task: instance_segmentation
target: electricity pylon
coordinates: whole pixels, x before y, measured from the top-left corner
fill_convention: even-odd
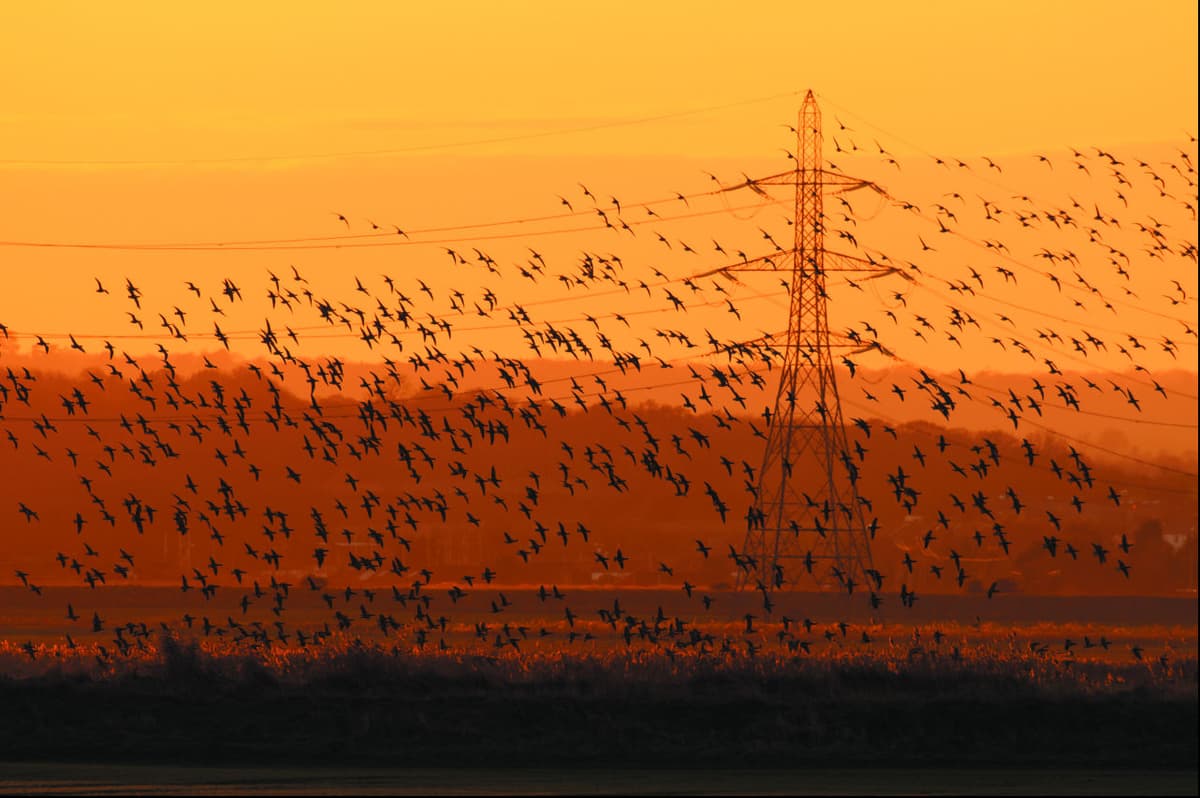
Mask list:
[[[822,209],[824,189],[878,188],[868,182],[823,169],[821,115],[811,89],[800,110],[794,171],[746,183],[757,192],[764,185],[795,185],[794,241],[792,250],[736,268],[740,270],[781,271],[776,262],[791,257],[790,313],[779,383],[766,434],[766,444],[757,477],[755,503],[747,514],[748,528],[743,549],[737,557],[740,585],[769,591],[796,584],[809,576],[820,586],[836,583],[853,594],[855,588],[878,589],[880,579],[872,564],[868,528],[856,488],[859,468],[848,448],[839,397],[832,348],[850,346],[860,350],[871,347],[829,333],[825,276],[830,272],[855,271],[877,277],[899,272],[869,260],[827,251],[824,244],[825,220]]]

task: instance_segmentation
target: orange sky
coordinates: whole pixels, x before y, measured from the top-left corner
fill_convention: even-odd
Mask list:
[[[529,356],[504,309],[526,303],[536,321],[578,328],[603,359],[598,337],[610,335],[618,350],[681,360],[705,355],[709,331],[727,340],[753,339],[787,328],[787,298],[779,274],[703,278],[695,288],[654,275],[682,278],[791,243],[789,190],[702,195],[746,178],[785,170],[803,90],[813,87],[825,112],[825,157],[886,187],[892,200],[867,190],[826,198],[829,248],[888,261],[913,280],[830,278],[830,328],[879,338],[898,362],[878,352],[852,352],[863,372],[846,390],[847,416],[870,413],[868,371],[906,363],[946,371],[1047,373],[1047,367],[1096,375],[1095,392],[1114,393],[1099,375],[1116,379],[1145,406],[1094,416],[1138,445],[1141,420],[1195,437],[1195,388],[1156,394],[1151,382],[1169,369],[1196,371],[1196,221],[1197,13],[1195,1],[1145,4],[1080,2],[673,3],[213,2],[198,4],[113,2],[4,3],[0,29],[0,322],[19,334],[25,364],[37,334],[63,349],[71,333],[95,356],[104,338],[154,363],[158,342],[183,349],[160,329],[157,316],[184,319],[194,345],[214,349],[213,325],[249,332],[235,346],[261,357],[256,334],[268,312],[277,332],[296,326],[300,354],[374,358],[348,326],[323,327],[310,307],[268,310],[268,274],[303,273],[317,296],[373,313],[388,278],[412,298],[420,321],[433,314],[454,320],[456,335],[436,342],[454,357],[471,346]],[[531,246],[546,256],[551,274],[575,268],[582,253],[620,254],[628,295],[608,283],[525,279]],[[374,221],[387,238],[342,239],[339,249],[87,249],[60,245],[217,242],[369,235]],[[225,278],[242,285],[246,302],[211,313]],[[144,332],[130,325],[126,278],[142,291]],[[501,273],[490,273],[472,254],[477,247],[496,257]],[[490,319],[475,311],[493,289],[500,309]],[[683,329],[702,346],[686,347],[659,332]],[[401,361],[426,343],[411,329],[402,355]],[[543,219],[465,231],[465,223]],[[454,288],[465,292],[461,315],[448,304]],[[938,165],[933,157],[962,158],[970,168]],[[468,265],[451,263],[446,246],[470,256]],[[410,242],[388,232],[392,223],[414,233]],[[1045,216],[1066,209],[1081,226]],[[580,216],[545,220],[565,212],[562,197]],[[601,218],[631,224],[605,230]],[[749,414],[771,398],[755,395]]]
[[[192,13],[154,2],[7,4],[0,64],[5,76],[2,159],[153,159],[210,158],[401,147],[653,115],[812,88],[928,149],[991,154],[1097,140],[1107,145],[1176,137],[1197,118],[1196,7],[1190,2],[1153,2],[1133,13],[1127,3],[1010,3],[979,9],[958,2],[860,3],[852,13],[837,4],[755,3],[734,14],[727,2],[611,3],[587,12],[563,3],[392,3],[216,2]],[[660,125],[473,150],[477,152],[668,153],[701,156],[758,154],[771,145],[766,131],[796,104],[787,100],[706,116],[703,126]]]
[[[0,113],[0,241],[69,242],[217,241],[345,234],[334,213],[346,213],[358,233],[369,223],[431,226],[556,213],[561,193],[580,201],[576,182],[602,183],[605,193],[645,200],[710,189],[702,169],[729,179],[788,168],[780,149],[794,144],[787,132],[804,87],[816,88],[826,115],[827,139],[839,120],[854,127],[864,149],[879,141],[902,159],[1060,152],[1069,146],[1183,145],[1197,118],[1196,9],[1194,3],[1159,3],[1134,15],[1124,3],[1017,3],[980,10],[961,3],[861,4],[852,14],[836,4],[769,3],[735,14],[727,3],[609,3],[588,12],[562,3],[356,3],[352,9],[309,3],[211,3],[194,13],[155,3],[79,3],[6,7],[0,39],[4,106]],[[48,250],[0,247],[8,288],[0,298],[0,320],[17,330],[103,334],[125,329],[123,305],[98,305],[91,279],[135,276],[168,309],[185,298],[180,282],[285,270],[290,263],[331,278],[401,266],[429,276],[445,266],[439,245],[403,262],[393,252],[161,253]],[[748,227],[780,225],[787,204]],[[306,157],[385,150],[388,156]],[[721,217],[712,230],[733,230],[733,220]],[[755,329],[781,327],[775,318]]]

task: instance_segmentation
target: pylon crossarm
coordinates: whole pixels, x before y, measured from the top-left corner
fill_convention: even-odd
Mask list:
[[[869,187],[885,196],[889,196],[881,187],[869,181],[854,177],[847,176],[825,170],[820,170],[816,173],[822,176],[822,189],[829,189],[829,193],[838,194]],[[799,175],[794,171],[780,176],[758,179],[752,183],[756,186],[794,186],[807,184],[804,178],[805,172]]]
[[[699,276],[706,276],[711,273],[728,271],[745,272],[773,273],[791,272],[793,268],[789,265],[782,267],[728,267],[724,269],[720,269]],[[887,273],[874,276],[884,276],[898,270],[893,267],[875,267],[874,269],[865,267],[843,268],[837,268],[821,267],[820,273],[861,273],[882,270]]]
[[[795,250],[784,250],[767,255],[755,257],[733,264],[718,267],[702,272],[693,274],[689,279],[694,279],[718,274],[735,281],[737,272],[781,272],[790,271],[794,268],[791,259],[795,254]],[[887,266],[875,260],[829,250],[823,250],[824,258],[840,262],[846,261],[864,265],[850,266],[821,266],[821,273],[856,273],[879,272],[878,276],[897,274],[911,280],[899,267]]]
[[[787,331],[785,330],[767,333],[765,331],[761,336],[751,339],[747,339],[740,341],[723,344],[721,351],[725,351],[726,349],[744,346],[754,346],[765,345],[765,342],[773,340],[780,337],[786,336]]]
[[[877,341],[874,341],[864,344],[860,340],[855,350],[849,353],[851,355],[868,353],[869,352],[878,352],[886,357],[895,358],[895,354],[893,353]]]
[[[830,332],[828,344],[831,348],[864,348],[864,343],[861,337],[857,338],[842,333],[834,332]]]
[[[701,272],[692,274],[689,279],[694,279],[719,274],[734,280],[733,274],[739,271],[752,271],[759,270],[764,271],[783,270],[781,269],[755,269],[753,265],[765,262],[774,264],[775,259],[784,259],[791,255],[790,251],[778,251],[767,255],[759,256],[734,263],[717,267]]]
[[[769,333],[757,338],[738,341],[725,342],[713,347],[709,352],[704,353],[705,356],[717,355],[740,352],[751,349],[765,349],[775,353],[779,352],[776,348],[767,342],[786,335],[786,330],[775,333]]]
[[[890,273],[894,271],[899,271],[898,267],[886,265],[870,257],[865,257],[826,249],[824,253],[825,259],[834,261],[842,264],[841,268],[832,268],[826,265],[823,271],[858,271],[862,272],[869,271],[876,271],[886,273]],[[847,266],[846,262],[863,264],[859,266]]]
[[[865,188],[869,188],[885,196],[889,196],[881,186],[869,180],[824,169],[816,170],[821,175],[823,187],[833,189],[833,193],[843,193]],[[798,178],[798,170],[794,169],[779,173],[756,178],[748,178],[743,182],[722,188],[716,193],[733,191],[746,188],[753,190],[762,186],[796,186],[804,181]]]
[[[860,279],[860,281],[872,280],[892,276],[898,276],[906,280],[911,282],[912,278],[907,275],[899,267],[883,267],[874,273]]]
[[[853,338],[835,333],[830,333],[831,340],[825,344],[831,349],[853,349],[855,353],[870,351],[881,351],[885,354],[892,354],[876,342],[865,343],[860,339],[855,341]],[[773,334],[764,338],[751,341],[743,342],[743,346],[763,346],[774,349],[778,357],[784,357],[785,352],[779,350],[778,345],[787,348],[787,343],[781,343],[774,346],[764,343],[768,340],[781,338],[787,335],[786,331]],[[810,360],[816,350],[806,345],[794,345],[809,355]],[[811,334],[821,331],[816,329],[799,329],[795,332],[802,334]]]
[[[719,192],[729,192],[747,188],[753,189],[757,186],[762,185],[781,185],[785,184],[773,182],[788,176],[794,175],[794,170],[788,170],[788,171],[766,176],[759,178],[748,178],[740,183],[729,186],[722,187]]]
[[[738,272],[783,272],[792,270],[791,258],[795,254],[794,250],[780,250],[767,255],[758,256],[734,263],[716,267],[689,275],[687,279],[693,280],[714,275],[718,275],[734,281]],[[823,250],[824,257],[852,261],[867,265],[854,267],[822,267],[822,272],[856,272],[879,271],[882,275],[897,274],[911,280],[899,267],[886,266],[876,261],[870,259],[830,250]]]
[[[826,186],[835,185],[836,189],[829,192],[833,194],[842,194],[866,188],[873,190],[885,198],[890,198],[888,192],[881,186],[871,181],[827,171],[823,171]]]

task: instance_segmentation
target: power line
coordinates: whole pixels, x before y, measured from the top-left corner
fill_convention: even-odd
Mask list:
[[[1198,429],[1198,424],[1160,421],[1142,418],[1115,415],[1077,408],[1073,408],[1047,403],[1038,406],[1055,410],[1131,423],[1189,429]],[[998,396],[1003,396],[1007,395],[1007,389],[995,388],[972,379],[962,384],[969,385]],[[896,356],[894,359],[913,369],[920,369],[917,365]],[[1020,420],[1027,420],[1025,416],[1021,415]]]
[[[450,244],[602,231],[607,229],[622,230],[621,226],[606,223],[602,225],[541,230],[522,230],[518,232],[447,238],[415,240],[400,238],[394,234],[364,234],[364,237],[387,238],[379,241],[361,241],[359,236],[347,236],[351,243],[338,243],[344,239],[335,237],[298,240],[310,243],[268,245],[231,243],[201,244],[177,244],[50,242],[0,240],[0,246],[36,248],[156,252],[190,251],[195,252],[276,251],[368,248]],[[659,215],[631,221],[620,219],[623,225],[638,226],[704,217],[780,204],[778,199],[739,206],[664,216]],[[501,226],[501,222],[468,226],[456,229]],[[550,216],[544,219],[573,218],[575,214]],[[503,224],[521,224],[523,219]],[[697,196],[705,196],[719,192],[708,192]]]
[[[92,333],[44,332],[9,329],[8,333],[15,336],[38,339],[67,340],[73,338],[81,340],[153,340],[163,338],[160,333]],[[628,294],[629,288],[614,288],[606,290],[537,299],[521,302],[512,302],[492,308],[491,313],[501,313],[539,306]],[[685,283],[719,273],[733,266],[733,265],[691,273],[680,277],[668,278],[645,284],[645,288],[657,288],[678,283]],[[243,330],[223,331],[223,336],[231,340],[248,340],[257,338],[262,334],[261,330]],[[287,328],[297,332],[322,332],[335,325],[329,323],[320,325],[306,325]],[[214,340],[218,338],[216,332],[190,331],[185,332],[188,339]],[[774,299],[774,294],[752,294],[738,299]],[[357,337],[358,332],[350,332],[311,337]],[[614,318],[618,315],[642,315],[648,312],[643,310],[597,317],[601,318],[608,317]],[[407,329],[397,331],[389,330],[395,334],[416,334],[420,331]],[[713,306],[726,300],[722,299],[691,306]],[[494,328],[490,326],[485,328],[455,328],[464,331]]]
[[[0,166],[120,166],[209,165],[368,157],[382,157],[540,139],[644,124],[768,102],[798,96],[800,91],[787,92],[672,112],[580,126],[538,131],[530,133],[415,145],[409,147],[366,150],[192,159],[64,160],[0,159]]]
[[[1027,422],[1053,436],[1068,440],[1078,444],[1099,450],[1111,455],[1157,469],[1194,478],[1200,478],[1200,474],[1147,460],[1094,443],[1065,434],[1058,430],[1028,419],[1022,419]]]
[[[365,239],[405,237],[430,233],[441,233],[529,224],[593,216],[597,207],[547,215],[494,220],[484,222],[416,228],[402,230],[394,225],[397,232],[378,232],[265,239],[202,241],[104,243],[100,242],[60,242],[0,241],[0,246],[34,246],[119,249],[224,248],[238,246],[287,244],[317,242],[359,241]],[[685,194],[637,202],[623,203],[623,207],[644,209],[665,204],[723,194],[726,188]],[[653,215],[658,219],[669,220],[677,217]]]
[[[929,157],[936,158],[934,154],[924,148],[869,121],[860,115],[831,100],[826,95],[821,95],[824,100],[882,134],[907,145]],[[1170,320],[1185,323],[1180,320],[1163,313],[1118,298],[1113,300],[1103,299],[1119,305]],[[996,256],[1036,274],[1047,274],[1031,266],[1000,250],[995,250]],[[976,179],[1011,192],[1016,190],[1011,187],[993,180],[988,176],[981,176],[971,168],[968,173]],[[947,231],[959,239],[978,247],[989,248],[986,243],[952,229]],[[938,220],[923,213],[914,205],[907,203],[912,206],[909,210],[931,224],[938,223]],[[1090,296],[1092,292],[1069,283],[1067,289],[1081,291]],[[896,202],[907,204],[885,191],[884,195]]]
[[[977,248],[994,250],[994,256],[1044,278],[1048,273],[1029,265],[1007,253],[989,246],[985,241],[981,241],[953,229],[944,229],[953,236]],[[1065,288],[1079,292],[1089,299],[1094,294],[1100,297],[1102,301],[1133,309],[1168,320],[1186,323],[1181,320],[1158,311],[1120,299],[1107,299],[1097,291],[1068,283]],[[921,210],[908,210],[928,223],[939,225],[939,229],[943,229],[939,220],[920,211]],[[884,196],[902,205],[911,205],[884,191]]]
[[[1156,386],[1135,378],[1128,377],[1113,369],[1088,363],[1089,368],[1118,376],[1148,389],[1156,389]],[[1041,344],[1044,348],[1058,357],[1064,357],[1076,362],[1085,362],[1072,352],[1060,350],[1050,344]],[[921,289],[945,301],[952,307],[954,306],[949,297],[920,281],[914,280],[912,284]],[[1051,315],[1013,303],[1004,302],[1004,303],[1038,315]],[[999,322],[984,316],[983,321],[1000,329],[1009,334],[1008,330],[1000,326]],[[1196,400],[1198,396],[1177,390],[1172,393]],[[985,297],[990,300],[1001,301],[990,297]]]
[[[873,418],[879,418],[889,421],[893,424],[906,427],[912,432],[922,435],[931,440],[935,439],[933,433],[921,429],[915,424],[922,424],[927,422],[914,421],[904,422],[895,417],[880,412],[875,408],[850,399],[842,399],[843,403],[870,413]],[[1159,492],[1178,493],[1195,496],[1197,492],[1171,488],[1160,485],[1151,486],[1136,484],[1135,486],[1147,490]],[[1052,437],[1058,437],[1063,438],[1086,445],[1092,445],[1085,442],[1070,438],[1042,425],[1035,425],[1046,432]],[[1135,459],[1133,455],[1107,450],[1109,453],[1124,459]],[[1195,477],[1198,475],[1189,472],[1181,471],[1182,475]],[[1123,481],[1122,484],[1135,484]],[[1144,463],[1153,467],[1153,463]]]

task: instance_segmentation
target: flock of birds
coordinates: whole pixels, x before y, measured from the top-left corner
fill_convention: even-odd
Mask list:
[[[1038,168],[1092,181],[1092,201],[1043,202],[1023,194],[996,196],[1002,164],[933,157],[955,179],[971,173],[989,196],[952,191],[930,203],[903,200],[870,180],[825,200],[826,265],[862,265],[826,274],[832,315],[841,303],[872,315],[830,333],[842,369],[848,447],[837,454],[877,544],[864,582],[830,576],[810,552],[767,581],[742,543],[759,503],[761,450],[772,423],[784,331],[723,338],[709,329],[763,319],[751,302],[786,302],[791,266],[790,234],[759,228],[746,247],[666,236],[674,216],[691,217],[694,203],[746,195],[768,208],[776,204],[769,181],[743,176],[694,194],[635,204],[581,190],[558,199],[567,219],[594,219],[597,233],[650,245],[684,266],[676,276],[610,252],[555,259],[533,249],[510,262],[469,244],[445,249],[438,267],[458,285],[392,274],[342,276],[346,293],[323,289],[295,266],[268,271],[264,291],[241,277],[180,282],[180,297],[158,305],[134,279],[95,279],[96,297],[119,307],[134,336],[158,336],[153,354],[132,354],[108,337],[12,331],[43,357],[60,344],[94,360],[70,389],[45,397],[46,373],[9,361],[0,384],[0,412],[9,463],[55,469],[53,499],[12,498],[7,535],[59,542],[40,568],[14,570],[20,586],[49,600],[48,581],[100,590],[136,582],[158,534],[204,552],[175,576],[176,588],[206,605],[232,591],[239,611],[228,615],[190,610],[161,626],[260,648],[375,635],[446,649],[458,622],[474,645],[519,652],[532,639],[574,645],[609,633],[623,644],[755,654],[772,644],[798,654],[846,640],[852,625],[790,617],[777,587],[829,584],[877,608],[916,605],[918,581],[967,590],[979,551],[1003,558],[1032,541],[1045,558],[1127,579],[1137,567],[1135,544],[1126,533],[1086,540],[1071,530],[1071,517],[1087,505],[1121,508],[1126,486],[1108,481],[1074,441],[1050,448],[1054,412],[1112,415],[1088,408],[1090,395],[1120,398],[1131,421],[1152,417],[1173,397],[1151,372],[1166,358],[1195,368],[1195,297],[1182,278],[1197,262],[1196,242],[1165,220],[1167,212],[1196,218],[1196,169],[1188,151],[1157,164],[1096,149],[1035,157]],[[548,581],[535,591],[547,623],[510,622],[512,589],[562,550],[601,573],[650,572],[687,596],[687,613],[633,613],[617,599],[583,618],[569,586]],[[64,652],[88,635],[101,660],[145,649],[158,629],[141,619],[116,620],[68,603]],[[718,598],[691,573],[721,557],[758,597],[733,632],[714,632],[701,622]],[[671,501],[699,502],[712,511],[694,533],[694,549],[670,563],[641,555],[638,543],[673,514]],[[914,365],[910,380],[864,385],[868,363],[924,348],[963,348],[955,377]],[[432,563],[431,539],[485,536],[508,554],[465,575]],[[964,359],[986,346],[1029,361],[1026,391],[992,388]],[[880,205],[921,230],[906,241],[910,257],[869,247],[863,205]],[[351,361],[305,353],[330,334],[354,342],[371,365],[353,383]],[[420,238],[420,232],[335,215],[348,237]],[[680,416],[668,423],[636,400],[646,389],[681,393]],[[964,408],[989,412],[1010,435],[950,431]],[[933,519],[898,549],[900,532],[878,522],[885,501],[906,519]],[[819,479],[796,526],[819,527],[840,511],[822,500]],[[1016,487],[1031,477],[1072,496],[1064,510]],[[885,404],[943,425],[914,433],[888,417]],[[833,159],[861,153],[852,129],[838,121]],[[469,594],[482,595],[487,618],[456,622],[455,611]],[[877,454],[903,436],[926,435],[898,460]],[[488,281],[537,290],[525,301],[507,301]],[[236,368],[217,367],[221,350],[256,355]],[[304,593],[316,598],[323,620],[294,609]],[[257,329],[239,329],[231,318],[268,312]],[[198,368],[185,375],[180,353],[205,350]],[[539,310],[587,306],[568,318],[542,319]],[[989,576],[980,591],[990,599],[1009,588]],[[875,142],[879,162],[899,170],[901,161]],[[587,416],[592,439],[579,440],[573,420]],[[547,375],[544,364],[566,360],[576,365]],[[1150,197],[1170,211],[1142,216]],[[30,658],[52,650],[26,642]],[[1081,647],[1109,648],[1103,635]],[[657,515],[638,519],[624,505]]]

